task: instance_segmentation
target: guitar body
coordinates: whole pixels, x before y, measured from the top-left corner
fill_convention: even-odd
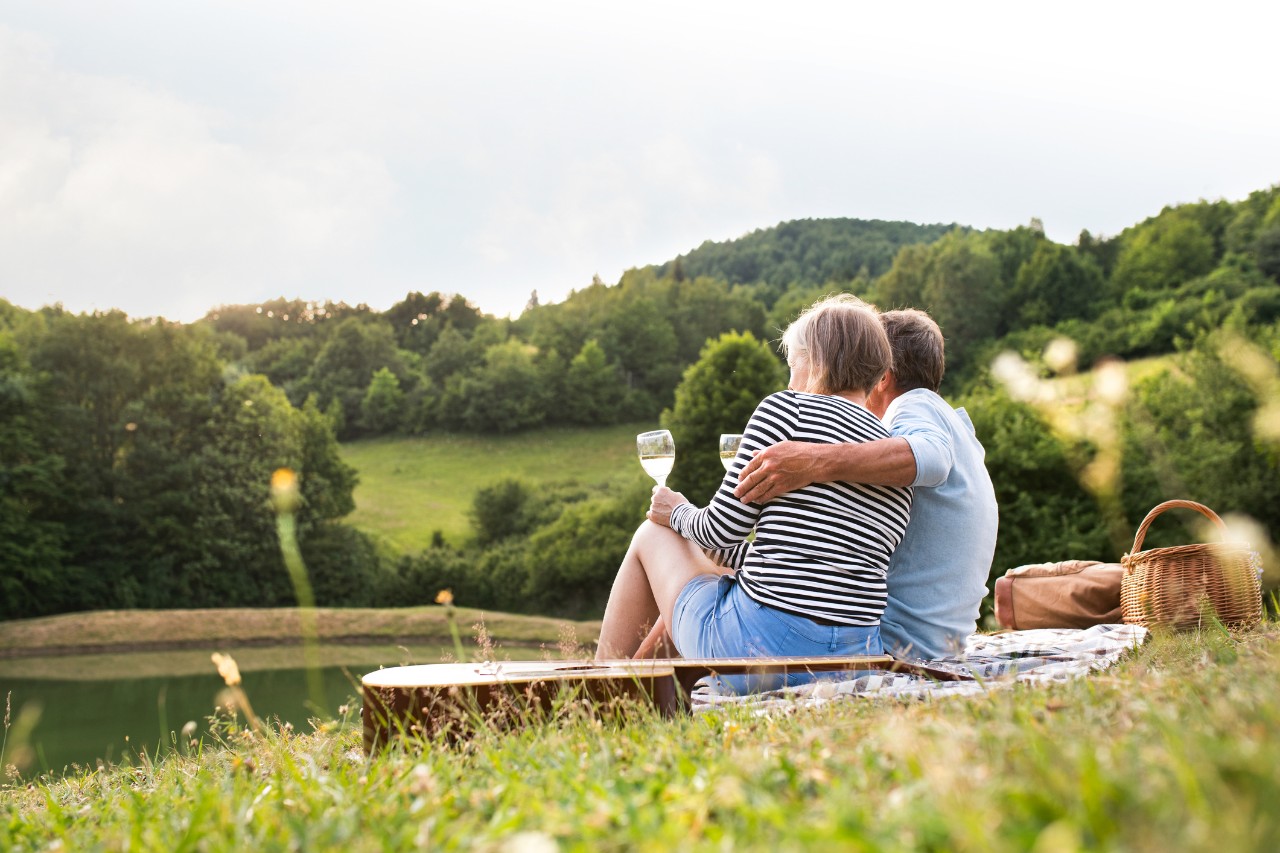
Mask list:
[[[547,719],[579,699],[598,712],[618,706],[620,700],[647,702],[668,716],[689,709],[691,690],[698,680],[709,675],[754,675],[871,670],[909,671],[949,680],[961,677],[903,664],[886,655],[848,657],[620,660],[612,661],[532,661],[404,666],[377,670],[362,678],[364,747],[368,753],[388,743],[394,736],[429,737],[441,732],[460,736],[475,725],[513,726],[532,719]]]
[[[644,662],[634,665],[626,661],[601,666],[589,661],[518,661],[496,663],[423,665],[388,668],[368,674],[362,679],[364,746],[367,753],[387,743],[395,736],[430,737],[442,732],[458,736],[479,725],[510,727],[534,720],[550,718],[578,698],[595,708],[612,707],[620,700],[641,701],[663,708],[675,705],[673,669]]]

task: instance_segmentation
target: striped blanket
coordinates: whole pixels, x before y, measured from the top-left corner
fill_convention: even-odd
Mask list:
[[[1039,684],[1062,682],[1111,666],[1127,652],[1141,645],[1147,639],[1147,630],[1139,625],[1109,624],[1083,629],[1041,629],[992,634],[972,634],[962,654],[929,661],[913,661],[933,668],[968,676],[973,680],[941,681],[920,676],[886,672],[866,673],[842,680],[826,680],[798,687],[747,695],[732,695],[716,689],[715,683],[703,682],[693,693],[693,710],[704,712],[728,705],[748,705],[762,709],[822,704],[829,701],[867,696],[910,697],[923,698],[981,693],[1019,682]]]

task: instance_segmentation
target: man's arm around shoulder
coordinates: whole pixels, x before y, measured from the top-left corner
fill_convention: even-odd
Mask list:
[[[911,444],[903,438],[892,437],[863,443],[823,444],[789,441],[779,443],[759,451],[740,473],[735,496],[747,503],[765,503],[782,494],[796,490],[815,482],[843,481],[886,486],[911,486],[916,479],[917,465]]]

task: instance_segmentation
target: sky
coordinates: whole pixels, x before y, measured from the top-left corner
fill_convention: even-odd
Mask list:
[[[847,217],[1012,228],[1039,217],[1051,239],[1072,244],[1082,229],[1111,236],[1172,204],[1243,197],[1280,182],[1280,98],[1273,56],[1280,6],[1274,3],[950,2],[430,2],[337,3],[294,0],[116,0],[110,3],[0,0],[0,298],[29,309],[56,302],[75,312],[120,308],[130,315],[191,322],[219,305],[252,304],[279,297],[390,307],[411,291],[460,293],[489,314],[517,316],[535,289],[541,302],[558,302],[596,277],[613,284],[624,271],[797,218]]]

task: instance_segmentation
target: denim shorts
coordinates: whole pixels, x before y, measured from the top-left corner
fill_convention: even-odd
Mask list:
[[[694,578],[683,588],[675,603],[671,633],[676,648],[685,658],[878,655],[883,653],[878,624],[870,626],[841,626],[821,625],[807,618],[759,603],[745,593],[734,576],[703,575]],[[722,687],[734,692],[753,692],[797,685],[825,678],[849,679],[856,674],[851,672],[832,673],[789,673],[785,676],[721,676]]]

